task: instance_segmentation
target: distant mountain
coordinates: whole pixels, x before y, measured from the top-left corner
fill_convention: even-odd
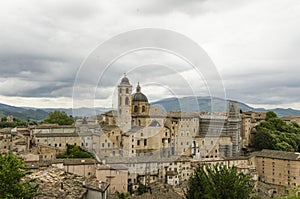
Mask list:
[[[151,103],[152,104],[150,105],[157,106],[168,112],[174,110],[180,110],[188,112],[209,112],[212,110],[212,106],[214,111],[219,112],[224,110],[224,104],[228,105],[228,100],[226,100],[218,98],[213,98],[213,103],[210,102],[212,101],[210,97],[184,97],[182,98],[168,98],[164,99]],[[300,110],[290,109],[292,108],[286,109],[281,108],[271,109],[255,108],[241,102],[237,102],[239,107],[242,111],[248,111],[250,110],[260,112],[274,111],[278,116],[289,116],[291,115],[296,116],[300,116]]]
[[[73,115],[73,109],[71,108],[42,108],[22,107],[17,107],[4,104],[0,104],[0,116],[1,118],[10,115],[21,120],[25,121],[29,120],[34,121],[41,121],[48,117],[48,114],[56,110],[64,111],[65,112],[69,115]],[[96,115],[93,113],[100,114],[106,111],[108,109],[98,107],[96,108],[85,108],[80,108],[74,109],[75,116],[89,116]]]
[[[4,104],[0,104],[0,117],[4,117],[10,115],[21,120],[25,121],[29,120],[34,121],[39,121],[47,117],[49,113],[41,109],[29,108],[25,108],[12,106]]]
[[[40,121],[45,119],[51,111],[52,112],[58,110],[66,112],[68,115],[78,116],[91,116],[96,113],[97,115],[109,110],[109,109],[100,107],[92,108],[80,108],[74,109],[75,115],[73,113],[73,108],[41,108],[21,107],[17,107],[4,104],[0,104],[0,117],[11,115],[16,118],[23,120]],[[224,105],[228,105],[228,100],[217,98],[213,98],[213,104],[210,97],[184,97],[182,98],[168,98],[157,101],[151,103],[151,105],[160,107],[167,112],[174,110],[180,110],[188,112],[209,112],[213,110],[217,112],[223,111]],[[300,110],[290,109],[292,108],[285,109],[281,108],[271,109],[255,108],[241,102],[237,102],[239,107],[242,111],[246,111],[250,110],[258,112],[266,112],[270,110],[275,112],[279,116],[289,116],[291,115],[296,116],[300,116]]]

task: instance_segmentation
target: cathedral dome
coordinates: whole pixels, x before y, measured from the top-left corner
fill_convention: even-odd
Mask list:
[[[146,96],[141,92],[141,88],[139,84],[139,82],[136,89],[136,94],[135,92],[132,96],[132,102],[148,102],[148,100]]]
[[[121,85],[130,85],[129,80],[126,76],[124,76],[121,81]]]
[[[138,93],[134,93],[132,96],[132,102],[148,102],[148,99],[147,98],[143,93],[139,92]]]

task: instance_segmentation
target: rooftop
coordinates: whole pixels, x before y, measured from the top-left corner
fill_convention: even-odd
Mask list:
[[[269,150],[265,149],[263,150],[258,152],[254,152],[253,155],[257,157],[273,158],[278,159],[290,160],[299,161],[300,159],[300,153],[293,152],[289,152],[276,150]]]

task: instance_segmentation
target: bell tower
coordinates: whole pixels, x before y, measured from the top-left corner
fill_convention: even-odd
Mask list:
[[[132,101],[131,97],[132,91],[132,86],[129,81],[129,80],[126,76],[126,74],[124,74],[124,76],[121,81],[121,82],[118,86],[118,124],[121,129],[125,132],[131,129],[131,109]]]

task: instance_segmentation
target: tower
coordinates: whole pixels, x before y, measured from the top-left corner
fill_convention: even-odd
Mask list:
[[[131,97],[132,91],[132,86],[129,81],[125,74],[124,76],[121,81],[121,82],[118,86],[118,124],[121,129],[126,132],[127,131],[131,129],[131,107],[132,101]]]
[[[233,101],[230,101],[229,104],[228,123],[229,132],[232,138],[232,155],[235,156],[239,155],[240,150],[241,134],[241,122],[240,111],[238,107],[237,102]]]

